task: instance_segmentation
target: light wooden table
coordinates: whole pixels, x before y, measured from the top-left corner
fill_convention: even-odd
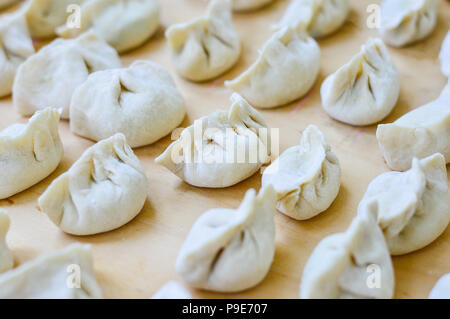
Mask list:
[[[33,187],[0,203],[13,220],[7,239],[18,265],[43,253],[64,247],[73,242],[89,243],[93,245],[96,274],[106,297],[148,298],[166,282],[172,279],[179,280],[174,268],[176,257],[186,235],[197,217],[210,208],[219,207],[237,208],[248,188],[259,189],[261,176],[257,174],[236,186],[225,189],[202,189],[189,186],[153,161],[172,141],[168,137],[150,146],[134,150],[143,164],[149,181],[148,200],[142,212],[130,223],[117,230],[95,236],[77,237],[64,234],[37,208],[37,199],[53,179],[67,170],[70,166],[92,142],[72,135],[67,122],[60,123],[60,131],[65,149],[65,155],[59,167],[50,177]],[[322,64],[320,76],[309,97],[299,108],[299,100],[283,108],[261,111],[270,127],[280,128],[281,151],[298,143],[303,129],[309,124],[317,124],[325,134],[342,166],[342,186],[337,199],[330,209],[312,220],[299,222],[276,213],[276,252],[274,262],[268,275],[260,285],[243,293],[223,295],[190,289],[196,298],[297,298],[302,270],[310,254],[319,241],[327,235],[345,230],[355,215],[357,206],[371,179],[388,170],[378,148],[375,136],[376,126],[357,128],[342,124],[330,119],[321,107],[319,90],[323,79],[351,58],[368,37],[377,36],[377,30],[366,28],[367,6],[380,1],[369,0],[359,1],[351,0],[353,10],[347,24],[335,34],[319,42],[322,52]],[[238,63],[233,69],[217,80],[201,84],[189,83],[175,74],[162,28],[145,46],[122,56],[125,66],[137,59],[150,59],[163,65],[169,70],[185,98],[188,115],[182,126],[187,126],[200,117],[219,109],[228,109],[231,91],[223,86],[224,80],[232,79],[248,67],[257,58],[257,51],[271,35],[271,27],[282,15],[289,1],[278,0],[272,5],[260,11],[234,15],[235,24],[243,44],[243,53]],[[412,109],[436,98],[446,83],[446,79],[440,74],[438,56],[440,45],[450,25],[450,2],[440,0],[439,5],[439,19],[437,28],[427,40],[403,49],[388,49],[401,74],[401,95],[395,110],[383,123],[391,122]],[[420,251],[394,259],[397,298],[427,297],[430,290],[440,276],[450,271],[450,229],[433,243]],[[186,21],[203,14],[207,0],[161,0],[163,26]],[[13,110],[10,98],[0,100],[0,129],[16,122],[27,122]]]

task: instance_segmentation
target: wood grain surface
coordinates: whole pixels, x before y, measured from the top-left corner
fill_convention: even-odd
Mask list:
[[[52,180],[67,170],[93,142],[71,134],[67,120],[59,124],[65,151],[64,158],[56,171],[37,185],[0,203],[13,221],[7,240],[13,252],[16,266],[47,252],[64,247],[73,242],[92,243],[97,277],[106,298],[148,298],[169,280],[181,280],[176,274],[174,265],[179,250],[194,221],[206,210],[217,207],[237,208],[248,188],[259,189],[261,177],[259,173],[235,186],[224,189],[205,189],[189,186],[164,168],[155,164],[154,159],[172,142],[169,136],[150,146],[135,149],[149,180],[148,199],[142,212],[131,222],[117,230],[93,236],[79,237],[64,234],[37,208],[37,200]],[[318,41],[322,51],[321,73],[313,89],[305,98],[280,108],[261,111],[269,126],[280,129],[280,152],[298,143],[303,129],[310,124],[316,124],[325,134],[327,139],[340,161],[342,169],[342,186],[337,199],[328,211],[308,221],[295,221],[279,213],[275,215],[276,227],[276,250],[274,262],[268,275],[262,283],[251,289],[237,294],[220,294],[190,289],[195,298],[298,298],[300,280],[304,265],[318,242],[326,236],[346,229],[355,215],[357,206],[371,180],[381,173],[389,170],[382,157],[375,137],[376,125],[361,128],[349,126],[333,120],[322,110],[319,91],[323,79],[349,60],[369,37],[378,36],[378,31],[367,27],[367,5],[380,2],[372,0],[351,0],[352,11],[347,23],[337,33]],[[207,0],[160,0],[162,15],[162,26],[158,33],[143,46],[121,57],[125,66],[137,59],[148,59],[158,62],[169,70],[185,99],[188,114],[182,126],[187,127],[196,119],[219,109],[229,109],[231,91],[223,86],[223,81],[232,79],[243,71],[256,59],[259,49],[272,33],[272,25],[280,19],[289,1],[279,0],[259,11],[243,14],[234,14],[234,22],[243,44],[243,52],[236,66],[216,80],[198,84],[185,81],[176,74],[171,61],[170,52],[164,37],[164,29],[171,24],[183,22],[204,14]],[[411,110],[437,97],[448,80],[440,73],[438,55],[441,43],[450,25],[450,2],[440,0],[438,25],[430,37],[415,45],[400,49],[389,48],[390,53],[401,74],[401,91],[398,103],[391,115],[382,123],[389,123]],[[395,298],[425,298],[441,274],[450,272],[450,228],[437,240],[422,250],[393,259],[396,283]],[[15,113],[10,98],[0,99],[0,129],[19,121],[23,123],[28,120]]]

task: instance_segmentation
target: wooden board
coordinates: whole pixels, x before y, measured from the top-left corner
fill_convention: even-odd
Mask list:
[[[114,231],[94,236],[80,237],[65,235],[37,208],[37,200],[52,180],[67,170],[92,143],[71,133],[67,122],[63,121],[59,127],[65,150],[64,158],[56,171],[42,182],[24,192],[0,202],[0,206],[6,209],[13,222],[7,239],[14,255],[16,265],[74,242],[89,243],[93,245],[96,274],[105,296],[111,298],[148,298],[170,279],[180,280],[175,271],[174,264],[179,250],[192,224],[206,210],[217,207],[237,208],[248,188],[259,189],[261,176],[257,174],[236,186],[224,189],[202,189],[187,185],[164,168],[155,164],[154,159],[172,142],[168,137],[150,146],[134,150],[143,165],[149,180],[148,199],[143,210],[132,222]],[[355,215],[357,206],[371,180],[388,169],[378,148],[375,136],[376,126],[357,128],[342,124],[330,119],[321,107],[319,89],[324,78],[350,59],[368,38],[377,35],[377,30],[366,28],[366,7],[377,0],[352,1],[352,12],[348,21],[336,34],[319,41],[322,52],[322,65],[319,79],[307,98],[278,109],[260,111],[270,127],[280,128],[281,151],[298,143],[303,129],[309,124],[316,124],[323,131],[342,165],[342,186],[337,199],[328,211],[309,221],[295,221],[281,214],[276,213],[276,252],[274,262],[268,275],[260,285],[245,292],[234,294],[220,294],[190,289],[196,298],[297,298],[302,270],[314,247],[327,235],[345,230]],[[231,91],[223,86],[224,80],[232,79],[246,69],[257,58],[257,51],[271,35],[271,27],[282,15],[289,1],[278,0],[272,5],[257,12],[234,15],[235,24],[243,44],[243,53],[238,63],[233,69],[217,80],[201,84],[190,83],[177,76],[172,65],[168,47],[165,41],[163,28],[143,47],[122,56],[125,66],[137,59],[152,59],[169,69],[185,98],[188,115],[182,126],[187,127],[196,119],[219,109],[228,109]],[[440,45],[450,25],[450,2],[440,0],[439,5],[439,19],[437,28],[427,40],[403,49],[388,49],[401,74],[401,95],[395,110],[383,123],[391,122],[412,109],[436,98],[446,83],[446,79],[440,74],[438,56]],[[450,228],[428,247],[414,253],[393,259],[395,269],[397,298],[427,297],[430,290],[440,276],[450,271]],[[203,14],[207,0],[161,0],[163,27],[185,21]],[[0,129],[16,122],[27,122],[13,110],[10,98],[0,100]]]

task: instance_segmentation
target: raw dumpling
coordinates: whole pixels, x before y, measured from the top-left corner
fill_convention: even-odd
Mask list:
[[[441,69],[443,74],[446,76],[450,78],[450,31],[449,31],[446,36],[442,44],[441,50],[439,56],[441,64]]]
[[[392,298],[394,293],[394,272],[389,251],[382,233],[376,222],[377,208],[376,203],[372,203],[364,212],[354,219],[347,231],[329,236],[322,240],[314,250],[304,269],[300,287],[300,295],[302,299],[319,299],[378,298],[383,299]]]
[[[274,1],[272,0],[231,0],[232,2],[232,7],[234,11],[249,11],[258,9]]]
[[[73,244],[64,249],[41,256],[1,275],[0,276],[0,299],[73,299],[102,298],[102,292],[95,278],[94,274],[91,245]]]
[[[79,5],[87,0],[31,0],[26,5],[26,17],[29,27],[30,32],[33,38],[46,39],[54,37],[56,28],[68,22],[68,18],[74,13],[69,10],[71,5]]]
[[[166,284],[158,291],[153,295],[151,299],[192,299],[192,297],[190,293],[180,284],[179,283],[174,281],[171,281]]]
[[[159,6],[157,0],[91,0],[84,1],[81,7],[81,15],[80,28],[71,28],[64,24],[55,31],[58,35],[64,37],[72,37],[77,36],[90,29],[116,49],[119,52],[127,51],[135,48],[141,45],[155,33],[159,26]]]
[[[70,100],[75,89],[86,80],[90,73],[109,68],[119,68],[121,63],[117,52],[105,42],[92,33],[86,33],[75,39],[69,40],[57,39],[29,58],[19,67],[13,87],[13,100],[16,110],[23,115],[31,115],[36,111],[48,106],[63,109],[61,117],[66,120],[69,116]]]
[[[430,291],[429,299],[450,299],[450,274],[447,274],[442,277],[441,277],[433,288],[431,292]]]
[[[325,79],[322,85],[321,90],[322,104],[325,110],[332,118],[345,123],[358,126],[370,125],[380,121],[390,114],[397,102],[399,96],[400,86],[399,74],[389,56],[387,49],[381,40],[377,39],[369,39],[367,43],[361,47],[361,51],[346,64]]]
[[[450,208],[446,166],[444,157],[440,154],[436,154],[421,160],[413,159],[412,168],[405,172],[387,172],[374,179],[370,184],[365,195],[360,204],[360,208],[372,201],[376,200],[379,206],[378,223],[383,232],[392,255],[399,255],[409,253],[427,246],[443,233],[450,221]]]
[[[23,15],[17,14],[5,15],[0,21],[0,97],[8,96],[11,93],[15,75],[20,64],[35,52],[31,38],[28,31],[26,21]]]
[[[0,132],[0,199],[4,199],[16,194],[30,187],[44,179],[56,169],[62,159],[63,153],[63,148],[58,131],[58,125],[60,116],[58,110],[48,108],[38,112],[29,120],[27,124],[14,124],[6,128]]]
[[[295,29],[304,29],[313,37],[318,38],[326,36],[333,33],[343,25],[349,14],[349,7],[348,0],[293,0],[287,8],[285,13],[277,27],[289,26]]]
[[[440,153],[444,155],[447,163],[450,163],[450,82],[444,89],[439,98],[429,103],[406,114],[393,123],[380,125],[378,126],[376,134],[380,148],[389,167],[394,170],[404,171],[410,168],[413,157],[421,159],[436,153]]]
[[[177,72],[184,77],[193,81],[202,81],[214,78],[229,70],[237,61],[240,55],[241,49],[240,41],[232,23],[231,9],[229,0],[212,0],[209,5],[207,13],[205,17],[198,18],[188,23],[179,24],[170,26],[165,34],[172,52],[173,59]]]
[[[274,189],[270,186],[261,190],[257,197],[253,189],[249,190],[240,206],[237,210],[227,209],[213,209],[206,212],[197,219],[181,249],[176,264],[177,271],[184,280],[194,287],[213,291],[226,292],[238,292],[253,287],[262,281],[268,272],[273,260],[275,249],[275,236],[274,217],[276,198]]]
[[[0,0],[0,9],[3,9],[7,7],[11,6],[11,5],[19,2],[19,0]]]
[[[225,82],[226,86],[239,93],[253,105],[260,108],[271,108],[287,104],[303,96],[311,89],[315,82],[319,72],[320,66],[320,48],[314,39],[303,33],[294,31],[294,29],[285,27],[273,35],[264,45],[257,60],[243,73],[234,80]]]
[[[125,137],[121,134],[117,134],[107,139],[99,142],[86,150],[67,172],[56,178],[38,200],[41,211],[47,214],[51,221],[67,233],[77,235],[91,235],[109,231],[123,226],[135,217],[143,208],[147,195],[147,179],[138,158],[134,154],[130,147],[126,143]]]
[[[179,139],[174,142],[154,161],[164,166],[190,185],[201,187],[220,188],[235,185],[256,173],[262,165],[268,162],[270,154],[270,135],[266,124],[262,116],[241,97],[234,93],[231,98],[232,105],[229,111],[217,111],[209,115],[196,120],[194,124],[183,130]]]
[[[277,208],[283,213],[297,220],[302,220],[311,218],[328,209],[338,194],[340,186],[340,180],[341,172],[338,159],[331,149],[321,131],[315,125],[309,125],[303,133],[300,145],[292,147],[287,150],[275,161],[268,167],[264,171],[262,178],[262,187],[270,184],[274,187],[277,194],[278,202]]]
[[[129,68],[107,70],[96,72],[90,75],[86,81],[76,89],[72,97],[70,111],[70,125],[72,132],[96,141],[102,140],[119,132],[125,135],[130,146],[135,147],[151,144],[168,134],[181,123],[185,115],[185,108],[183,98],[177,89],[168,72],[158,64],[147,61],[136,61]]]
[[[0,273],[7,271],[13,267],[13,257],[7,245],[6,240],[6,236],[10,225],[10,221],[8,215],[2,210],[0,210]]]
[[[384,41],[391,46],[402,47],[426,38],[434,29],[437,21],[436,0],[383,0],[381,7],[381,22],[380,33]]]

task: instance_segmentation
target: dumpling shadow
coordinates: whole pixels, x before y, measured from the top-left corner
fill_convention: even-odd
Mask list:
[[[12,93],[11,93],[5,96],[1,97],[0,98],[0,103],[8,103],[8,102],[12,104]],[[10,107],[9,104],[8,107]]]
[[[79,242],[93,244],[112,243],[122,241],[125,237],[126,239],[139,238],[145,236],[148,231],[149,223],[143,221],[143,219],[152,218],[155,214],[155,210],[149,199],[147,198],[142,209],[136,217],[124,225],[116,229],[106,232],[98,234],[83,236],[79,236],[68,234],[66,234],[69,238],[74,239]]]
[[[450,227],[447,227],[445,231],[442,234],[429,244],[422,248],[418,250],[413,251],[406,254],[393,256],[393,261],[400,261],[404,259],[406,259],[413,256],[418,257],[421,255],[427,256],[425,255],[429,254],[431,256],[435,254],[436,254],[436,250],[442,245],[446,245],[450,246],[449,242],[450,236]]]
[[[320,72],[313,86],[306,94],[299,98],[293,101],[283,105],[272,108],[258,108],[256,109],[265,116],[266,114],[270,116],[275,114],[287,116],[286,115],[294,116],[297,112],[310,107],[315,107],[317,103],[313,101],[320,101],[320,90],[322,82],[322,72]]]
[[[176,140],[177,134],[182,132],[181,131],[191,125],[192,121],[189,117],[189,115],[186,115],[181,124],[170,133],[157,141],[151,144],[133,148],[133,151],[139,159],[149,157],[153,158],[153,159],[162,154],[169,145]],[[179,133],[174,131],[180,129]]]
[[[65,172],[70,168],[71,164],[67,163],[63,159],[55,170],[48,176],[39,182],[28,188],[6,199],[0,201],[0,208],[3,202],[10,203],[15,203],[26,204],[32,202],[37,202],[38,197],[40,196],[55,179]]]
[[[287,294],[277,298],[290,298],[286,296],[292,289],[285,290],[286,280],[290,280],[289,285],[294,285],[293,289],[297,290],[298,281],[293,281],[279,269],[278,265],[284,265],[283,260],[292,260],[288,250],[276,247],[273,261],[267,274],[260,283],[255,286],[246,289],[238,292],[215,292],[202,289],[197,289],[193,290],[196,297],[201,298],[208,298],[213,299],[226,298],[237,299],[248,298],[248,295],[252,295],[252,298],[271,298],[273,286],[281,286],[283,282],[283,287]]]
[[[0,208],[3,208],[12,206],[16,203],[15,202],[14,200],[10,198],[8,198],[0,200]]]
[[[343,218],[353,219],[356,215],[356,210],[351,212],[343,211],[343,209],[349,206],[350,198],[350,193],[345,185],[341,185],[339,192],[335,200],[327,210],[312,218],[307,220],[301,221],[295,221],[300,225],[306,229],[317,228],[329,228],[330,225],[342,223]]]
[[[35,250],[30,247],[14,247],[14,249],[12,249],[13,259],[14,263],[13,268],[14,269],[18,267],[26,262],[36,259],[39,255],[39,252]]]
[[[191,81],[180,76],[181,79],[188,83],[195,84],[199,86],[211,88],[211,87],[216,88],[218,87],[227,88],[224,83],[227,81],[232,80],[237,77],[242,73],[250,66],[244,57],[244,50],[246,50],[245,45],[241,45],[241,52],[238,59],[234,65],[230,68],[222,73],[213,78],[201,81]]]
[[[159,48],[165,44],[165,32],[166,28],[162,25],[160,25],[154,34],[144,41],[143,43],[136,47],[128,50],[119,54],[123,58],[128,58],[128,55],[135,55],[148,54],[148,52],[156,52]]]
[[[395,121],[413,109],[409,103],[404,99],[402,97],[402,93],[400,93],[400,97],[397,102],[396,106],[395,106],[390,114],[380,122],[377,124],[386,124],[391,123]]]
[[[344,43],[349,41],[347,40],[352,37],[352,34],[359,34],[363,29],[358,23],[358,19],[359,17],[357,11],[351,8],[347,19],[343,25],[333,33],[328,35],[324,37],[314,39],[318,42],[318,43],[321,48],[330,46],[335,44],[340,46]]]
[[[236,11],[232,11],[233,15],[238,16],[244,17],[249,16],[256,17],[267,14],[270,11],[278,9],[278,6],[283,4],[281,3],[286,1],[274,0],[273,1],[266,4],[262,7],[257,9],[252,10],[252,9],[248,10]]]
[[[201,196],[210,197],[211,192],[220,192],[221,201],[225,199],[236,199],[240,201],[244,198],[245,193],[252,188],[258,191],[261,186],[261,176],[259,171],[253,175],[245,180],[231,186],[223,188],[208,188],[192,186],[185,182],[180,179],[178,183],[175,188],[178,191],[187,193],[192,192],[196,193]],[[239,194],[239,196],[236,195]]]

